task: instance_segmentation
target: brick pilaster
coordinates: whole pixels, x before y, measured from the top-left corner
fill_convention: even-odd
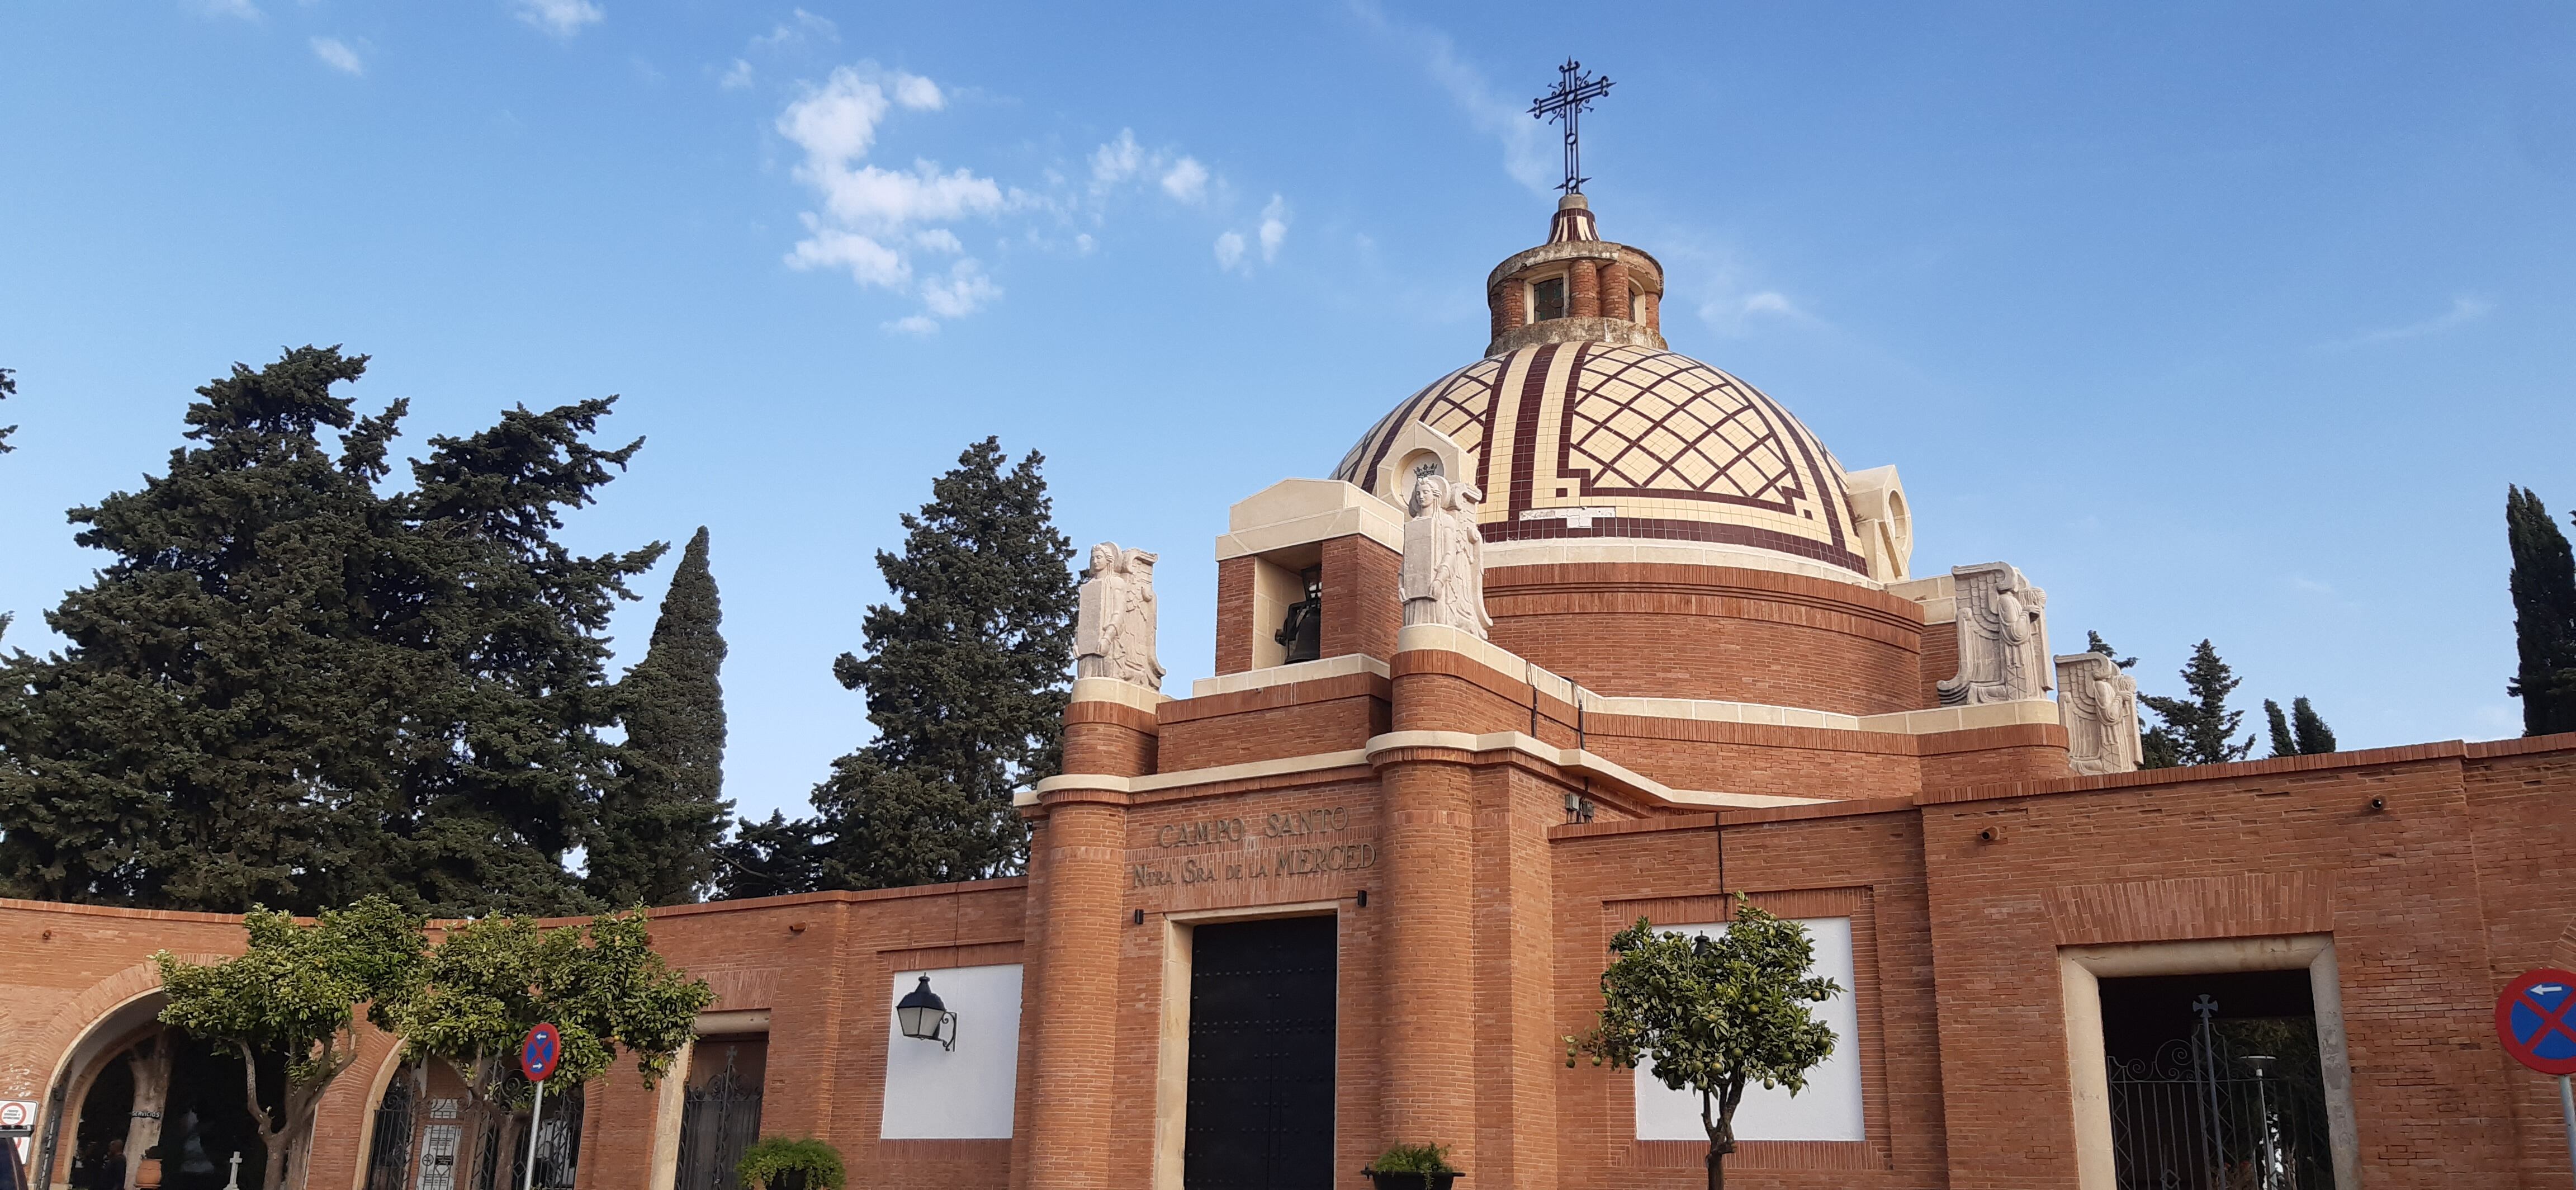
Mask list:
[[[1386,883],[1383,1044],[1385,1079],[1381,1092],[1384,1135],[1378,1143],[1435,1143],[1455,1146],[1454,1157],[1463,1168],[1475,1170],[1476,1072],[1474,1065],[1476,1005],[1472,962],[1473,898],[1471,853],[1474,815],[1469,771],[1461,757],[1400,759],[1381,769],[1386,809],[1384,832]]]
[[[1045,871],[1039,989],[1034,1001],[1041,1021],[1029,1126],[1028,1190],[1112,1190],[1110,1141],[1116,1097],[1114,1034],[1082,1023],[1107,1019],[1116,1001],[1120,864],[1123,856],[1124,807],[1105,803],[1075,801],[1050,806],[1042,832]]]

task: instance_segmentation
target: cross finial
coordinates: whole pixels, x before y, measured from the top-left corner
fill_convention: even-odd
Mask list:
[[[1579,113],[1590,106],[1592,100],[1606,94],[1613,84],[1608,78],[1592,79],[1583,74],[1578,61],[1570,58],[1560,67],[1560,80],[1550,93],[1534,101],[1530,111],[1534,118],[1562,120],[1565,178],[1558,188],[1568,194],[1581,194],[1581,183],[1588,180],[1581,175],[1579,161]]]

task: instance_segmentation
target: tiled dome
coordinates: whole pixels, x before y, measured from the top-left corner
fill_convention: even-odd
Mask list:
[[[1485,492],[1482,528],[1488,542],[1601,538],[1731,546],[1788,554],[1867,576],[1842,467],[1806,427],[1762,391],[1716,368],[1656,347],[1582,340],[1517,346],[1440,378],[1396,407],[1353,447],[1333,475],[1374,492],[1400,489],[1389,469],[1418,465],[1411,449],[1395,450],[1409,423],[1422,422],[1463,448],[1465,477]]]

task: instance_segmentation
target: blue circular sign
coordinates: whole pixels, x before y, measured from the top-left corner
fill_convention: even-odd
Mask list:
[[[2495,1016],[2498,1035],[2509,1054],[2524,1064],[2547,1075],[2576,1075],[2576,973],[2550,967],[2527,971],[2509,983],[2499,998]]]
[[[560,1037],[556,1027],[549,1023],[540,1023],[532,1027],[523,1040],[520,1059],[523,1072],[532,1082],[543,1082],[560,1066],[561,1054]]]

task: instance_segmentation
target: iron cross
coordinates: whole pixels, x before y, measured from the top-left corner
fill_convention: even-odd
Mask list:
[[[1534,118],[1562,120],[1565,178],[1558,188],[1569,194],[1579,194],[1581,184],[1588,179],[1580,175],[1578,114],[1611,88],[1613,80],[1588,78],[1581,71],[1579,62],[1570,58],[1560,68],[1560,81],[1549,94],[1534,101],[1530,111]]]

